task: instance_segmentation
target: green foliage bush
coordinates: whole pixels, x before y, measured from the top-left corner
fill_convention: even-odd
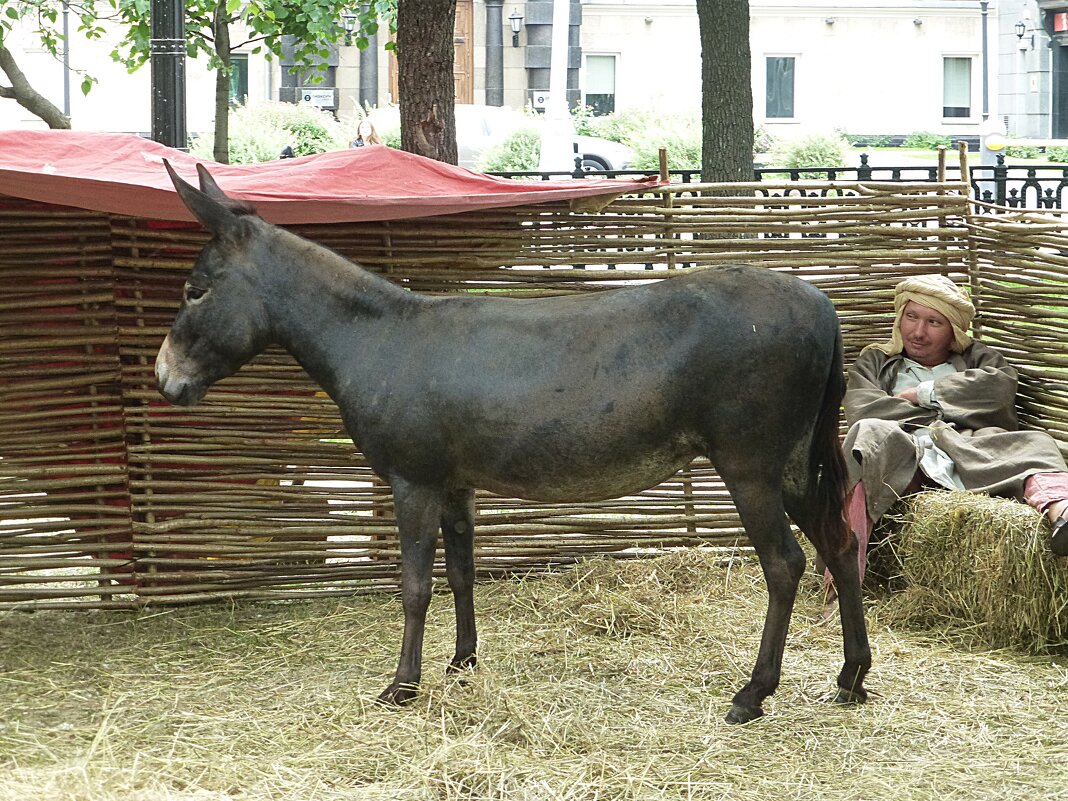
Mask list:
[[[573,126],[576,134],[586,136],[599,136],[596,132],[596,122],[598,118],[594,114],[594,109],[590,106],[576,106],[570,110]]]
[[[625,144],[633,149],[636,155],[632,167],[639,169],[659,169],[659,148],[667,148],[670,169],[701,169],[701,120],[697,114],[654,115],[645,110],[628,110],[604,116],[592,118],[589,135],[596,136]]]
[[[770,153],[774,148],[776,144],[776,138],[763,126],[757,126],[754,131],[754,153]]]
[[[636,154],[632,166],[636,169],[659,169],[659,148],[667,148],[668,166],[671,170],[701,169],[702,145],[699,126],[695,131],[667,130],[655,131],[631,144]]]
[[[660,126],[662,118],[644,110],[630,109],[599,117],[593,117],[590,122],[590,131],[588,135],[597,136],[634,147],[634,142],[651,129]]]
[[[1046,156],[1048,161],[1061,163],[1068,162],[1068,147],[1062,146],[1051,146],[1046,148]]]
[[[951,136],[928,132],[913,132],[906,137],[903,143],[904,147],[912,149],[923,149],[934,150],[943,145],[949,149],[953,144]]]
[[[891,135],[867,135],[843,133],[843,137],[854,147],[885,147],[889,146],[892,139]]]
[[[266,103],[253,106],[239,106],[231,110],[229,121],[229,151],[230,163],[238,164],[276,160],[284,147],[291,146],[296,156],[301,156],[347,148],[349,138],[343,126],[329,113],[312,106],[286,103]],[[202,158],[213,158],[213,132],[208,131],[193,139],[190,149],[191,153]]]
[[[774,165],[793,169],[804,168],[845,166],[845,155],[849,148],[849,143],[840,135],[832,133],[813,133],[792,140],[780,142],[773,152]],[[822,177],[821,172],[801,173],[801,178],[815,178]]]
[[[594,116],[590,107],[573,109],[572,118],[576,134],[594,136],[625,144],[635,150],[635,159],[632,165],[635,169],[659,169],[659,148],[668,148],[669,169],[701,169],[702,136],[700,115],[696,113],[657,115],[645,110],[631,109],[603,116]],[[500,144],[487,150],[480,159],[477,169],[491,172],[534,171],[538,168],[540,149],[540,132],[533,126],[515,132]],[[754,131],[754,152],[768,152],[776,141],[762,126]]]
[[[540,158],[541,134],[537,128],[531,127],[516,130],[502,142],[487,149],[480,158],[478,166],[479,171],[490,172],[534,171],[538,168]]]
[[[1037,159],[1040,155],[1040,149],[1036,146],[1014,145],[1008,145],[1005,149],[1005,153],[1007,157],[1023,159]]]

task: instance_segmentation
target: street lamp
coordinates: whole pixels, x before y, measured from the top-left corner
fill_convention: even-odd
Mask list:
[[[511,27],[512,35],[512,47],[519,47],[519,34],[521,29],[523,17],[516,8],[513,11],[508,18]]]
[[[345,44],[350,47],[352,43],[352,35],[356,27],[358,16],[350,13],[343,13],[341,16],[342,22],[345,32]]]
[[[1014,26],[1014,31],[1018,38],[1018,44],[1020,50],[1034,49],[1034,40],[1035,36],[1033,31],[1029,39],[1025,39],[1028,29],[1028,25],[1026,20],[1019,20]]]

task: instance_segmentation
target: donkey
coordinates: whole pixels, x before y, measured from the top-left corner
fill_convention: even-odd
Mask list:
[[[213,236],[195,262],[179,312],[155,360],[159,391],[172,404],[195,405],[215,382],[230,375],[272,343],[284,347],[337,404],[352,440],[393,490],[402,556],[403,641],[395,677],[378,699],[403,704],[417,693],[438,528],[443,534],[447,579],[456,607],[456,649],[449,670],[475,666],[477,641],[473,598],[475,489],[551,503],[623,497],[659,484],[702,454],[710,459],[728,488],[761,565],[770,595],[761,643],[751,679],[735,694],[726,720],[737,724],[762,716],[762,701],[778,687],[786,635],[805,558],[790,528],[787,514],[815,545],[837,583],[846,656],[834,698],[839,703],[863,703],[870,656],[853,539],[842,518],[845,475],[837,428],[844,389],[840,327],[833,305],[818,289],[795,277],[744,265],[701,270],[643,285],[575,296],[517,299],[482,296],[438,297],[409,292],[326,249],[263,221],[252,209],[227,197],[200,164],[198,190],[165,164],[182,201]]]

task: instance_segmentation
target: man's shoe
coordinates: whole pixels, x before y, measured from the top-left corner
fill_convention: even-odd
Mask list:
[[[1053,524],[1050,543],[1052,552],[1057,556],[1068,557],[1068,517],[1062,516]]]

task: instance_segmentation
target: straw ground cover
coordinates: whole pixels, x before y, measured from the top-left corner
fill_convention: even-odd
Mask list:
[[[0,629],[0,798],[99,801],[175,799],[713,799],[888,799],[1064,798],[1068,785],[1068,662],[1003,652],[966,652],[943,640],[886,628],[877,605],[870,617],[876,666],[868,684],[878,694],[863,708],[838,708],[823,702],[841,662],[840,628],[819,623],[818,581],[806,576],[787,650],[783,684],[765,706],[769,716],[740,728],[722,722],[731,694],[743,682],[755,655],[766,596],[757,566],[748,560],[692,548],[650,561],[590,561],[552,575],[480,584],[481,664],[463,683],[443,675],[452,644],[450,602],[437,595],[427,630],[425,693],[404,710],[383,709],[370,701],[392,675],[401,624],[399,601],[392,596],[178,608],[135,615],[110,611],[5,613]]]

